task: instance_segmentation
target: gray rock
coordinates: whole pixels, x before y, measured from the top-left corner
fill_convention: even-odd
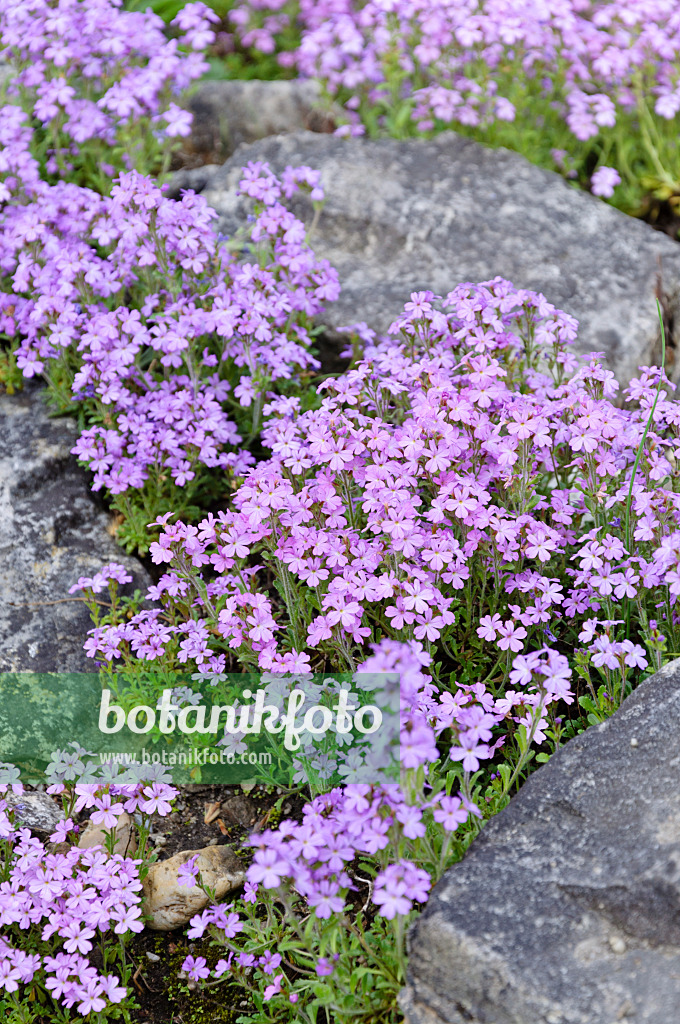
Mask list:
[[[64,816],[60,808],[46,792],[36,791],[27,791],[18,795],[11,792],[3,794],[9,805],[15,809],[15,818],[17,823],[28,828],[43,840],[53,833],[59,821],[63,820]]]
[[[338,270],[343,290],[339,302],[331,304],[321,320],[329,329],[363,320],[379,332],[388,328],[413,290],[429,288],[444,295],[461,281],[480,282],[501,275],[519,286],[544,293],[553,304],[580,319],[579,350],[605,351],[609,366],[626,382],[640,365],[659,360],[660,350],[655,294],[659,269],[668,321],[680,322],[680,246],[658,231],[567,185],[558,175],[535,168],[521,157],[504,150],[492,150],[448,132],[431,141],[363,140],[302,133],[264,140],[239,150],[204,186],[203,194],[220,215],[220,230],[232,234],[242,220],[245,202],[235,195],[241,167],[250,160],[266,160],[278,172],[287,165],[306,164],[321,169],[327,200],[311,242],[319,256],[327,257]],[[294,209],[309,219],[309,201],[301,197]],[[673,374],[673,349],[669,348],[667,365]]]
[[[529,779],[520,792],[474,841],[464,859],[446,872],[410,933],[409,983],[400,1000],[408,1024],[616,1024],[669,1024],[679,1019],[680,977],[680,659],[643,683],[613,718],[572,740]]]
[[[194,167],[198,164],[221,163],[229,157],[239,145],[251,143],[268,136],[308,129],[315,132],[332,132],[336,125],[331,113],[322,109],[320,90],[317,83],[309,80],[275,81],[245,80],[208,80],[200,83],[185,105],[193,114],[192,132],[183,143],[178,155],[178,161],[181,167]]]
[[[184,190],[189,190],[200,193],[209,185],[213,176],[220,168],[221,164],[205,164],[199,167],[182,169],[174,172],[165,187],[165,195],[172,199],[178,199]]]
[[[70,451],[79,433],[75,421],[69,418],[49,418],[41,390],[29,385],[27,389],[13,396],[0,395],[0,671],[93,671],[93,663],[81,649],[92,623],[85,604],[67,592],[80,576],[91,576],[109,561],[124,563],[134,577],[134,584],[144,590],[151,580],[138,560],[125,556],[114,540],[112,517],[102,509],[91,492],[88,474],[79,468]]]

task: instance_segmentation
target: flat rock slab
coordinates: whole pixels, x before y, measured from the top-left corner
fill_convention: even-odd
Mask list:
[[[94,671],[94,664],[81,649],[92,623],[86,605],[67,592],[80,576],[93,576],[105,563],[113,561],[124,564],[134,576],[134,585],[144,590],[151,582],[144,568],[136,559],[125,556],[114,540],[112,530],[113,520],[96,502],[90,490],[89,475],[79,468],[70,451],[78,435],[77,423],[68,417],[49,418],[42,391],[30,386],[18,395],[0,395],[0,671]]]
[[[612,718],[571,741],[529,779],[510,805],[487,825],[462,861],[446,873],[410,933],[409,985],[400,997],[407,1024],[669,1024],[680,1019],[680,663],[675,661],[644,683]]]
[[[233,80],[207,80],[200,83],[185,104],[194,116],[191,133],[183,142],[176,161],[182,166],[190,168],[205,163],[222,163],[240,146],[272,135],[307,130],[318,132],[332,132],[336,126],[332,114],[321,109],[320,87],[315,81],[297,79],[289,81]]]
[[[448,132],[431,141],[344,139],[307,132],[266,139],[238,150],[224,166],[201,180],[203,194],[220,215],[220,230],[230,235],[243,220],[245,203],[235,195],[241,167],[251,160],[266,160],[276,172],[288,165],[306,164],[321,169],[327,200],[311,243],[318,255],[329,259],[339,272],[343,294],[320,319],[330,329],[361,320],[383,332],[399,313],[412,291],[429,288],[444,295],[460,282],[480,282],[499,275],[519,286],[544,293],[553,304],[580,319],[579,351],[603,351],[611,368],[625,381],[635,374],[637,366],[660,359],[660,335],[655,301],[658,273],[668,315],[680,324],[680,245],[654,229],[567,185],[560,176],[539,169],[507,150],[492,150]],[[309,202],[301,197],[294,209],[310,220]],[[672,347],[666,365],[674,372]]]

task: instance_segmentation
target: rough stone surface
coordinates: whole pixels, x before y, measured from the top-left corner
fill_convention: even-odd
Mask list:
[[[137,848],[136,836],[131,818],[125,811],[118,816],[114,831],[115,837],[113,852],[129,857],[133,856]],[[88,849],[98,846],[106,846],[108,839],[108,830],[102,825],[96,824],[89,820],[77,844],[80,849]]]
[[[168,931],[183,925],[208,905],[208,898],[202,889],[197,886],[179,886],[177,873],[180,866],[198,853],[196,864],[206,886],[214,890],[219,901],[229,892],[243,884],[245,876],[243,866],[231,848],[223,845],[206,847],[202,850],[183,851],[166,860],[152,864],[143,884],[145,897],[144,912],[151,919],[146,923],[151,930]]]
[[[242,144],[250,143],[268,136],[308,129],[314,132],[331,132],[336,127],[332,115],[320,110],[320,92],[318,84],[309,80],[275,81],[208,80],[201,83],[189,99],[187,106],[193,114],[192,132],[184,142],[178,156],[181,166],[194,167],[199,163],[222,163]]]
[[[4,794],[4,799],[17,810],[15,816],[18,823],[28,828],[43,840],[53,833],[59,821],[63,820],[61,809],[47,793],[42,791],[26,791],[21,794],[15,794],[11,792]]]
[[[0,395],[0,671],[93,671],[93,663],[81,650],[92,622],[85,604],[67,593],[81,575],[94,575],[107,561],[121,562],[132,572],[135,585],[143,589],[151,582],[140,562],[125,556],[113,537],[113,519],[94,501],[87,474],[79,468],[70,452],[78,433],[76,423],[69,418],[49,418],[41,390],[31,387],[15,396]]]
[[[531,777],[507,808],[487,825],[464,859],[445,874],[410,933],[409,977],[401,1001],[407,1024],[651,1024],[668,1024],[679,1019],[680,973],[680,659],[644,683],[612,718],[571,741]]]
[[[666,314],[680,324],[680,246],[665,235],[568,186],[558,175],[535,168],[519,156],[504,150],[494,151],[448,132],[431,141],[364,140],[301,133],[267,139],[241,149],[203,184],[203,194],[220,214],[220,230],[231,234],[244,219],[244,201],[235,195],[241,167],[251,160],[266,160],[277,172],[289,165],[305,164],[321,169],[327,200],[311,242],[319,256],[327,257],[339,271],[343,291],[339,302],[331,304],[320,320],[331,329],[362,320],[382,332],[394,319],[413,290],[429,288],[444,295],[460,282],[479,282],[500,275],[523,287],[543,292],[551,302],[580,319],[579,350],[605,351],[610,367],[627,381],[639,365],[660,358],[659,333],[655,296],[660,265]],[[310,202],[302,197],[295,208],[309,219]],[[671,347],[667,364],[673,373]]]

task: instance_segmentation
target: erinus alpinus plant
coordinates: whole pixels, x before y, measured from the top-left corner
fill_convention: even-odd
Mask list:
[[[400,136],[450,128],[489,143],[515,149],[542,166],[557,169],[632,212],[639,212],[651,192],[659,199],[677,198],[680,193],[680,166],[675,145],[680,107],[680,12],[673,0],[558,0],[546,3],[541,0],[478,0],[453,4],[445,0],[371,0],[359,3],[354,0],[247,0],[235,6],[230,16],[236,38],[255,53],[278,51],[280,64],[321,81],[330,97],[344,104],[349,131],[387,132]],[[292,26],[299,32],[295,45],[289,40]]]
[[[177,791],[166,783],[154,781],[154,772],[122,775],[114,765],[103,766],[82,760],[77,749],[53,762],[48,769],[49,793],[61,796],[64,816],[46,842],[34,836],[21,822],[22,789],[17,768],[0,765],[0,1007],[11,1024],[41,1024],[48,1021],[130,1021],[133,967],[125,949],[130,938],[143,929],[140,871],[152,814],[168,814]],[[126,814],[134,815],[141,845],[125,854],[113,851],[116,823]],[[104,829],[105,846],[79,850],[77,814],[90,808],[92,822]]]
[[[0,12],[0,50],[13,71],[7,86],[7,97],[21,106],[34,125],[32,150],[48,180],[71,180],[107,191],[116,172],[122,168],[157,172],[163,168],[174,139],[189,134],[192,117],[177,102],[182,91],[208,69],[201,51],[215,38],[210,26],[216,15],[201,3],[188,4],[180,21],[183,31],[178,42],[166,39],[161,19],[150,12],[126,12],[118,0],[95,0],[87,3],[46,0],[6,0]]]
[[[247,883],[230,904],[218,904],[207,886],[208,907],[192,919],[180,979],[193,987],[236,985],[245,1022],[394,1022],[405,973],[405,930],[435,882],[534,767],[573,734],[611,714],[638,682],[678,649],[680,407],[662,367],[646,367],[623,391],[597,355],[575,357],[576,321],[539,295],[500,279],[455,285],[446,296],[415,291],[384,338],[361,324],[349,329],[346,371],[319,383],[312,319],[339,293],[337,273],[313,252],[305,225],[285,205],[302,190],[311,212],[324,198],[317,170],[250,163],[239,186],[252,202],[250,218],[233,239],[218,236],[208,203],[189,191],[172,200],[150,173],[162,170],[173,139],[190,129],[178,91],[201,73],[216,19],[202,4],[188,4],[176,18],[170,42],[152,14],[131,14],[110,0],[6,3],[0,13],[2,45],[18,67],[0,114],[0,328],[12,344],[3,366],[4,379],[43,377],[57,409],[77,414],[81,431],[74,450],[119,514],[118,538],[160,567],[145,604],[119,595],[131,575],[115,561],[72,586],[91,606],[94,623],[84,648],[123,711],[141,705],[152,720],[166,690],[183,712],[211,691],[236,705],[247,697],[246,673],[257,673],[265,698],[280,707],[303,682],[326,708],[336,699],[341,672],[354,696],[379,676],[400,704],[400,782],[379,782],[340,734],[320,757],[306,748],[281,761],[285,794],[301,798],[287,818],[283,794],[246,844]],[[303,40],[296,54],[280,55],[346,103],[350,131],[426,132],[452,124],[498,142],[511,121],[520,148],[575,173],[597,193],[632,207],[647,188],[672,198],[679,173],[671,134],[678,110],[677,13],[669,3],[444,4],[257,2],[233,12],[243,46],[274,50],[287,18],[298,17]],[[151,815],[169,813],[175,793],[159,766],[136,776],[114,764],[94,765],[80,748],[52,757],[49,793],[63,797],[63,819],[45,844],[20,825],[19,769],[2,766],[0,788],[0,1006],[14,1023],[135,1020],[127,939],[141,928]],[[106,831],[105,851],[77,850],[79,814]],[[134,856],[114,852],[114,829],[124,813],[139,844]],[[204,886],[193,857],[180,871],[179,884]],[[230,728],[218,742],[239,753],[246,734]]]
[[[248,893],[228,914],[218,907],[192,922],[197,936],[209,930],[227,949],[209,983],[224,976],[250,987],[262,1019],[314,1019],[320,1005],[331,1006],[338,1022],[351,1019],[360,988],[369,1020],[391,1005],[402,979],[404,922],[448,862],[460,855],[482,819],[500,808],[530,767],[585,724],[604,719],[677,642],[676,596],[680,546],[675,482],[680,408],[661,368],[647,368],[619,395],[617,382],[595,357],[580,362],[569,350],[578,324],[538,295],[497,279],[478,285],[460,285],[442,300],[428,292],[415,293],[384,339],[362,326],[363,354],[347,372],[319,386],[320,406],[303,411],[293,396],[271,399],[261,437],[272,455],[249,470],[230,507],[191,526],[164,515],[151,558],[167,570],[148,595],[160,605],[129,618],[100,617],[87,646],[90,655],[134,677],[137,700],[147,666],[186,667],[207,684],[224,669],[259,669],[271,674],[267,693],[285,692],[295,674],[331,670],[397,672],[402,682],[402,789],[372,786],[346,762],[347,787],[316,798],[302,820],[257,837]],[[190,957],[185,969],[195,981],[212,977],[208,961]],[[92,598],[107,585],[105,575],[79,584]],[[349,924],[357,900],[363,908],[354,931]]]
[[[629,550],[621,523],[627,503],[629,478],[662,370],[649,368],[625,390],[624,407],[614,404],[620,386],[594,357],[582,367],[568,348],[576,336],[577,322],[538,296],[498,279],[478,286],[460,285],[441,304],[431,292],[415,293],[385,339],[364,330],[364,356],[351,369],[319,386],[320,406],[303,412],[294,396],[271,399],[261,437],[272,455],[249,470],[229,509],[192,527],[165,518],[160,538],[150,546],[153,560],[171,570],[153,590],[171,612],[179,579],[183,603],[194,588],[193,620],[208,627],[209,636],[189,654],[199,663],[212,656],[216,670],[234,664],[274,671],[355,669],[370,644],[383,638],[418,642],[437,659],[437,681],[468,670],[476,682],[503,680],[516,654],[547,645],[570,651],[579,646],[584,621],[596,618],[607,624],[592,630],[600,647],[618,643],[616,621],[627,601],[635,604],[638,633],[625,642],[653,643],[646,656],[655,662],[659,639],[647,616],[662,622],[674,646],[672,607],[656,608],[673,572],[675,440],[679,406],[662,391],[637,472],[632,501]],[[99,652],[110,659],[137,645],[134,623],[98,631]],[[618,702],[633,654],[616,648],[622,668],[611,691]],[[272,598],[263,581],[271,571],[280,595]],[[176,632],[163,632],[162,647],[174,652]],[[644,669],[643,648],[634,647]]]
[[[0,136],[5,146],[5,170],[0,185],[9,201],[1,213],[0,258],[4,281],[0,298],[1,328],[14,339],[13,358],[24,376],[45,375],[59,409],[78,412],[84,430],[74,452],[94,471],[94,490],[105,488],[125,517],[120,537],[131,548],[148,546],[148,522],[167,509],[195,509],[210,502],[210,488],[224,494],[214,469],[237,475],[253,461],[248,446],[257,440],[265,395],[273,387],[285,387],[319,367],[310,350],[312,316],[338,294],[337,274],[326,261],[317,259],[307,243],[304,225],[285,208],[285,200],[302,187],[316,204],[323,197],[317,170],[289,167],[280,181],[256,164],[244,171],[242,189],[253,198],[255,213],[241,240],[218,239],[212,224],[215,214],[203,199],[187,192],[179,201],[167,199],[154,180],[135,171],[121,173],[107,196],[71,183],[45,184],[31,149],[33,137],[16,105],[0,108]]]

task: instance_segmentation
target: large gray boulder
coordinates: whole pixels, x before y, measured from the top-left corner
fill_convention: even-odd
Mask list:
[[[319,84],[311,80],[272,81],[250,80],[208,80],[200,82],[185,104],[193,115],[192,133],[184,140],[176,160],[179,166],[189,168],[208,163],[222,163],[240,146],[272,135],[309,130],[316,132],[331,132],[335,127],[332,113],[323,109]]]
[[[486,826],[463,860],[444,875],[411,932],[408,986],[400,998],[407,1024],[670,1024],[680,1019],[680,661],[676,660],[643,684],[611,719],[572,740],[529,779],[510,805]]]
[[[144,590],[151,580],[137,559],[126,557],[113,539],[113,519],[95,501],[87,474],[79,468],[70,451],[79,433],[75,421],[65,417],[57,419],[48,417],[43,391],[30,385],[25,391],[12,396],[0,395],[0,671],[30,671],[43,672],[94,671],[93,661],[87,658],[82,648],[92,623],[86,605],[67,592],[80,576],[93,576],[105,563],[113,561],[124,564],[134,576],[134,584]]]
[[[338,270],[343,290],[339,302],[331,304],[321,320],[329,329],[362,320],[382,332],[393,321],[412,291],[429,288],[442,295],[464,281],[480,282],[501,275],[518,286],[536,290],[580,321],[579,349],[605,351],[609,366],[627,381],[639,366],[660,359],[660,338],[655,299],[659,277],[669,322],[680,322],[680,245],[654,229],[567,185],[560,176],[538,169],[517,155],[504,150],[494,151],[448,132],[431,141],[364,140],[300,133],[266,140],[239,149],[228,162],[202,179],[203,194],[220,215],[220,230],[232,234],[242,219],[246,205],[235,195],[241,167],[251,160],[266,160],[278,172],[288,165],[306,164],[321,169],[327,200],[311,242],[319,256],[327,257]],[[309,202],[302,198],[295,209],[309,218]]]

